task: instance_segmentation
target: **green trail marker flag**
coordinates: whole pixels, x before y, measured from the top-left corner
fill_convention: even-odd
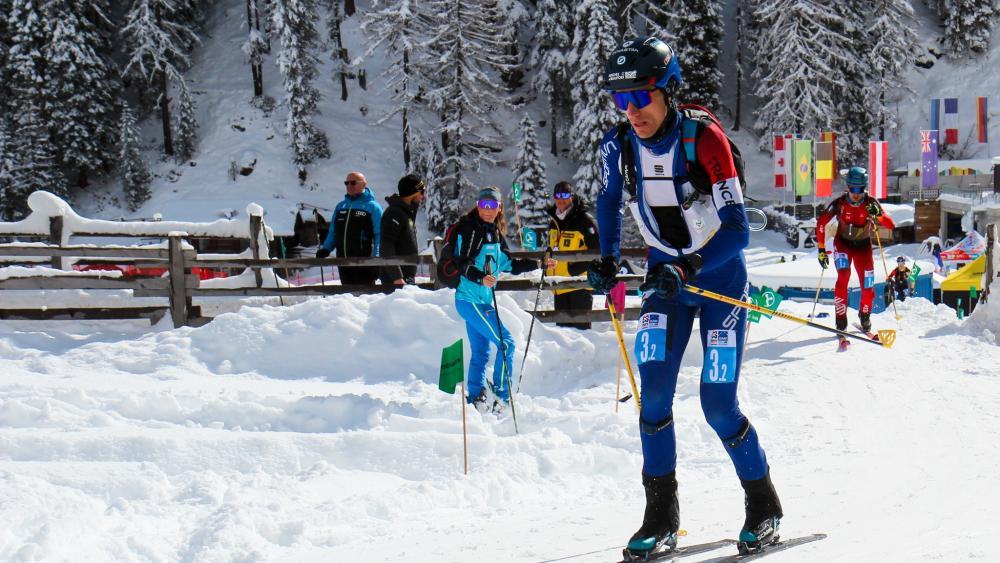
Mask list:
[[[439,383],[439,389],[444,392],[454,395],[456,385],[460,383],[464,380],[464,362],[463,357],[464,353],[463,340],[460,339],[442,350]]]
[[[766,286],[762,286],[760,293],[751,293],[751,299],[754,304],[773,311],[777,309],[784,297],[774,290]],[[748,320],[757,324],[760,320],[762,313],[755,311],[748,311]],[[768,318],[772,318],[771,315],[763,314]]]
[[[537,237],[535,231],[529,227],[524,227],[522,231],[523,249],[527,251],[533,251],[537,250]]]
[[[522,187],[520,183],[514,182],[512,186],[513,199],[515,203],[520,204],[521,202]]]
[[[918,276],[921,270],[919,266],[915,264],[914,265],[910,275],[908,277],[908,281],[911,283],[915,283]]]

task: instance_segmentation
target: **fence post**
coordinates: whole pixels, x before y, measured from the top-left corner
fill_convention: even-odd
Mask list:
[[[254,214],[250,214],[250,246],[252,251],[252,255],[255,260],[260,260],[260,251],[259,238],[263,224],[263,219],[262,215]],[[253,267],[256,287],[262,287],[262,273],[259,267]]]
[[[437,264],[440,259],[441,252],[444,245],[444,239],[441,237],[436,237],[432,239],[433,251],[433,262],[430,267],[430,277],[435,289],[440,289],[444,287],[437,278]]]
[[[49,217],[50,228],[49,239],[49,243],[56,246],[62,246],[62,240],[64,225],[64,217],[59,215]],[[51,259],[51,267],[57,269],[63,269],[63,259],[58,256],[53,256]]]
[[[170,310],[172,319],[175,327],[186,326],[188,317],[187,292],[185,280],[185,267],[181,235],[172,232],[169,237],[169,250]]]

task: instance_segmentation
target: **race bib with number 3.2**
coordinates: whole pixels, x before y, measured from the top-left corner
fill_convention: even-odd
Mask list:
[[[635,354],[639,365],[654,361],[665,361],[666,353],[666,340],[667,332],[666,327],[667,315],[659,313],[647,313],[642,315],[639,321],[635,345]]]
[[[703,383],[731,383],[735,381],[737,364],[736,359],[737,344],[736,331],[732,330],[708,330],[707,345],[702,376]]]

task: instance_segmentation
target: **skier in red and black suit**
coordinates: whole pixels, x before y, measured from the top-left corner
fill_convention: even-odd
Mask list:
[[[820,265],[825,269],[829,266],[829,257],[824,248],[826,239],[825,226],[834,217],[838,222],[837,231],[834,241],[834,260],[838,275],[835,290],[836,327],[841,331],[847,328],[847,297],[851,263],[853,263],[862,287],[859,320],[864,331],[871,331],[870,313],[874,297],[874,272],[871,233],[875,221],[889,230],[896,228],[893,222],[884,212],[877,200],[866,193],[868,182],[867,169],[860,167],[852,167],[846,176],[847,192],[830,203],[817,220],[816,237],[819,253],[818,257]]]

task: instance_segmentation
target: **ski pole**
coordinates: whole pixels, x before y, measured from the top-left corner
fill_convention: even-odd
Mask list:
[[[635,378],[628,355],[624,340],[622,327],[618,321],[615,308],[613,301],[608,299],[608,307],[616,333],[621,355],[624,360],[626,366],[634,396],[636,400],[636,405],[637,409],[641,414],[641,400],[636,383]]]
[[[542,289],[545,279],[547,271],[545,264],[550,257],[551,247],[547,246],[543,255],[542,262],[542,272],[537,291],[528,334],[523,358],[519,373],[519,378],[517,387],[518,393],[523,377],[525,364],[532,336],[533,328],[535,322]]]
[[[822,288],[822,280],[825,273],[826,268],[821,268],[821,273],[818,284],[816,294],[814,300],[812,309],[809,318],[814,318],[816,306],[817,306],[820,295]],[[825,249],[820,251],[825,253]]]
[[[878,225],[874,221],[870,219],[876,236],[876,240],[880,253],[887,282],[889,278],[889,274],[886,262],[883,248],[881,244],[879,231],[878,230]],[[901,318],[895,304],[895,296],[893,293],[890,300],[893,307],[895,318],[898,322]]]
[[[842,336],[855,339],[889,348],[895,343],[896,331],[887,329],[878,331],[879,340],[873,339],[819,324],[781,311],[772,310],[723,295],[689,285],[685,285],[684,290],[696,295],[702,296],[767,315],[778,317]]]
[[[511,386],[511,377],[508,364],[506,350],[506,345],[503,336],[504,329],[500,319],[499,308],[497,301],[495,285],[492,289],[493,297],[493,302],[496,314],[498,332],[497,336],[500,344],[499,351],[502,355],[503,359],[503,373],[501,381],[506,381],[511,407],[511,412],[515,430],[515,434],[519,434],[516,416],[516,412],[514,400],[514,392]],[[487,253],[485,265],[487,275],[492,275],[490,263],[495,258]]]

